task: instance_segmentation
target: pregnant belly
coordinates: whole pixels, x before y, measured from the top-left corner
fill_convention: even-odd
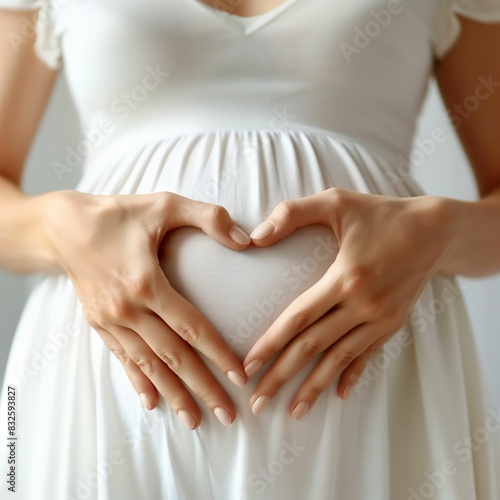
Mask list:
[[[333,262],[338,252],[338,243],[331,229],[324,225],[316,224],[298,230],[283,240],[268,248],[258,248],[252,245],[247,250],[237,251],[225,247],[204,234],[201,230],[189,227],[177,229],[168,234],[160,259],[160,265],[173,287],[199,309],[214,326],[238,356],[242,359],[254,343],[291,302],[320,279]]]

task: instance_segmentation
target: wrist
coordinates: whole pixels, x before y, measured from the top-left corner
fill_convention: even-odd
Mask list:
[[[33,203],[37,205],[35,210],[40,214],[41,219],[39,240],[43,249],[44,257],[48,270],[58,272],[65,271],[64,263],[60,252],[61,244],[65,244],[65,240],[69,227],[74,227],[78,222],[77,217],[83,220],[88,217],[89,208],[95,206],[94,198],[98,198],[97,196],[68,189],[64,190],[54,191],[39,196],[33,199]]]
[[[67,190],[61,190],[45,193],[33,198],[32,202],[34,209],[40,216],[41,221],[39,238],[47,272],[64,272],[65,270],[57,250],[57,246],[53,240],[53,227],[58,225],[57,220],[68,217],[68,214],[72,212],[70,204],[74,204],[78,197],[93,196],[73,190]]]
[[[28,201],[28,210],[36,215],[35,236],[37,243],[38,253],[37,257],[40,262],[41,271],[49,273],[64,271],[59,260],[54,246],[51,241],[47,227],[47,222],[54,213],[59,210],[58,204],[62,191],[54,191],[31,197]]]
[[[20,192],[16,192],[6,200],[4,205],[10,210],[4,212],[1,218],[4,235],[0,247],[0,263],[3,268],[16,274],[25,275],[47,272],[59,272],[61,269],[46,236],[44,221],[48,195],[33,196]]]
[[[455,274],[455,265],[461,222],[459,201],[450,198],[427,195],[410,198],[405,198],[411,206],[419,226],[428,232],[427,236],[429,244],[430,265],[434,274],[438,273],[449,274]]]
[[[457,258],[460,254],[460,235],[463,230],[463,209],[462,202],[451,198],[441,197],[433,197],[433,209],[430,215],[439,227],[439,239],[442,246],[441,257],[437,263],[436,272],[444,274],[457,274]]]
[[[79,250],[83,245],[92,248],[91,234],[88,229],[89,225],[93,228],[101,227],[97,223],[104,218],[108,212],[124,211],[114,195],[103,195],[87,193],[69,189],[50,192],[42,195],[36,200],[43,222],[42,226],[43,230],[41,237],[47,261],[54,271],[64,271],[68,272],[66,258],[69,249],[72,245],[76,244]],[[79,243],[75,243],[75,237],[78,239]]]
[[[439,271],[444,274],[457,274],[477,277],[492,274],[500,270],[500,197],[488,199],[482,199],[475,201],[466,201],[448,198],[440,198],[439,207],[435,215],[436,219],[446,232],[449,239],[446,249],[440,262]]]

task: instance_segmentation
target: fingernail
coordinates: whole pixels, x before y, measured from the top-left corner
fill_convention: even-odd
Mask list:
[[[244,368],[245,374],[246,372],[247,377],[249,377],[258,371],[262,366],[262,362],[258,360],[253,360]]]
[[[217,418],[221,423],[227,427],[229,427],[230,426],[232,422],[230,414],[223,408],[222,407],[218,407],[214,409],[214,413]]]
[[[271,234],[274,230],[274,225],[267,221],[265,222],[264,222],[260,225],[251,233],[250,238],[255,239],[261,239],[265,238]]]
[[[252,411],[255,416],[257,416],[261,414],[265,409],[269,403],[270,402],[270,398],[266,396],[260,396],[255,402],[252,406]]]
[[[304,402],[299,402],[295,407],[292,413],[292,417],[294,420],[298,420],[302,418],[307,412],[308,411],[310,406],[308,403]]]
[[[196,424],[196,422],[192,415],[187,411],[186,410],[183,410],[179,411],[178,416],[180,420],[185,427],[190,430],[193,430]]]
[[[249,237],[243,230],[236,226],[234,226],[231,230],[229,234],[232,239],[239,244],[243,245],[247,245],[252,241]]]
[[[240,388],[243,388],[245,384],[245,380],[240,374],[235,371],[230,371],[226,373],[231,382]]]
[[[347,399],[349,396],[353,387],[353,385],[348,385],[345,389],[343,393],[343,399]]]
[[[152,408],[152,403],[150,399],[146,393],[141,393],[140,395],[140,399],[142,404],[146,410],[151,410]]]

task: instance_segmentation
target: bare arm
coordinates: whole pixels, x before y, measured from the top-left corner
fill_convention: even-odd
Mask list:
[[[0,124],[0,267],[22,274],[59,270],[60,268],[44,235],[42,219],[49,197],[45,195],[39,196],[29,196],[21,191],[20,186],[24,164],[30,147],[39,125],[55,82],[57,71],[49,67],[37,57],[33,49],[34,39],[25,44],[21,44],[17,53],[11,47],[7,38],[8,33],[21,31],[23,17],[33,15],[33,11],[18,12],[0,11]]]
[[[436,75],[446,107],[463,106],[467,99],[479,97],[480,104],[477,110],[463,114],[464,118],[457,128],[457,132],[472,166],[480,194],[480,200],[473,202],[466,202],[451,200],[443,206],[448,219],[454,228],[455,237],[447,264],[443,270],[455,274],[479,276],[500,271],[500,61],[497,50],[500,46],[500,24],[481,24],[461,17],[462,31],[460,38],[438,67]]]
[[[33,51],[33,40],[17,53],[8,46],[7,33],[20,31],[23,13],[0,11],[0,112],[0,232],[3,236],[0,246],[0,266],[19,273],[64,271],[71,280],[89,323],[120,361],[145,408],[152,409],[159,403],[158,392],[166,399],[184,425],[190,429],[198,428],[202,418],[200,408],[185,386],[191,388],[222,423],[228,426],[236,417],[236,410],[229,397],[197,354],[203,353],[236,385],[241,387],[246,380],[241,364],[220,335],[201,313],[171,287],[159,264],[158,249],[168,230],[184,226],[199,228],[218,242],[235,250],[243,250],[251,240],[239,229],[223,207],[200,202],[167,192],[138,195],[97,195],[70,190],[56,191],[39,196],[28,196],[19,189],[24,162],[53,87],[56,72],[45,65]],[[97,300],[103,292],[112,297],[109,302]]]
[[[360,378],[368,361],[376,351],[404,327],[413,308],[429,280],[439,272],[479,276],[500,271],[500,60],[497,53],[500,42],[500,24],[485,25],[464,19],[461,38],[437,68],[437,77],[446,106],[463,105],[471,97],[482,98],[479,108],[463,120],[458,132],[473,167],[481,198],[477,201],[469,202],[435,196],[393,197],[346,191],[335,188],[307,197],[282,202],[263,223],[264,235],[253,232],[253,243],[260,247],[266,247],[280,241],[298,228],[320,222],[331,227],[339,243],[339,252],[330,268],[318,282],[294,300],[257,341],[243,361],[249,377],[278,354],[276,360],[260,380],[248,402],[250,407],[257,416],[275,396],[282,386],[315,356],[321,354],[322,358],[310,373],[290,403],[289,414],[296,419],[302,418],[321,393],[329,388],[337,376],[341,375],[337,388],[338,395],[345,399]]]

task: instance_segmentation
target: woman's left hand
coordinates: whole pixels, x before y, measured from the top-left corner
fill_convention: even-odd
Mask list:
[[[289,305],[250,350],[243,363],[248,375],[253,374],[283,348],[284,349],[258,384],[250,400],[250,406],[255,414],[259,414],[284,384],[308,362],[321,353],[323,357],[304,381],[290,404],[289,413],[295,419],[301,418],[322,392],[342,373],[337,389],[338,395],[345,399],[361,375],[370,356],[404,326],[411,310],[426,284],[435,273],[442,270],[451,244],[452,226],[446,199],[429,196],[401,198],[351,192],[334,187],[318,194],[280,203],[266,220],[251,235],[254,245],[261,247],[270,246],[302,227],[320,223],[331,227],[339,243],[339,252],[333,264],[319,281]]]

